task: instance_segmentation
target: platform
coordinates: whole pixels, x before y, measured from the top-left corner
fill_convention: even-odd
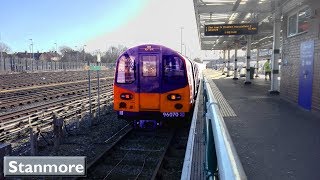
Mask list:
[[[320,118],[319,114],[309,112],[301,108],[294,104],[281,99],[281,95],[277,96],[269,94],[270,82],[263,79],[253,79],[251,85],[244,85],[244,79],[234,80],[221,75],[221,73],[216,71],[206,71],[212,89],[219,103],[226,124],[248,179],[309,179],[320,179],[319,163],[320,161]],[[194,154],[191,175],[192,179],[204,179],[203,174],[199,171],[203,170],[204,149],[203,142],[203,125],[198,115],[197,129],[195,139]]]
[[[199,102],[198,109],[197,118],[195,123],[194,132],[193,153],[192,152],[191,170],[190,179],[193,180],[201,180],[206,179],[204,164],[205,162],[205,136],[204,132],[205,124],[204,116],[203,98],[199,98]],[[200,97],[203,97],[203,93],[202,91],[198,93]]]

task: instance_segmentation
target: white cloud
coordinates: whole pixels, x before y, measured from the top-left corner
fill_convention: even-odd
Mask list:
[[[192,0],[150,0],[148,4],[138,16],[112,32],[96,38],[86,43],[88,50],[93,51],[99,49],[103,51],[109,46],[121,44],[130,47],[145,43],[153,43],[165,45],[175,50],[180,51],[180,41],[181,36],[180,29],[183,25],[183,41],[187,46],[187,56],[191,55],[192,58],[198,57],[205,58],[205,53],[200,51],[200,47],[199,42],[196,24],[194,9]],[[216,56],[211,52],[206,52],[207,56],[212,57]],[[185,50],[183,46],[183,55]]]

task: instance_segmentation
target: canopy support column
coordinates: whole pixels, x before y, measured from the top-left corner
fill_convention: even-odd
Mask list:
[[[225,77],[230,77],[230,49],[228,49],[227,52],[228,52],[228,56],[227,67],[227,76]]]
[[[259,56],[259,48],[257,48],[257,53],[256,66],[256,73],[255,77],[259,77],[258,73],[259,69],[259,59],[260,61]]]
[[[250,67],[251,51],[251,35],[250,35],[248,36],[247,37],[247,54],[246,69],[246,77],[245,84],[251,84],[250,77]]]
[[[274,17],[273,36],[273,50],[271,63],[272,65],[271,81],[271,85],[270,94],[279,94],[279,87],[280,83],[279,78],[279,68],[280,46],[280,39],[281,17],[281,13],[279,9],[277,9],[275,14]]]
[[[226,66],[226,59],[225,54],[225,50],[223,50],[223,62],[222,75],[226,75],[225,74],[224,70]]]
[[[237,56],[238,46],[236,43],[235,47],[235,51],[234,58],[235,56],[234,65],[234,76],[233,80],[238,80],[238,71],[237,60]]]

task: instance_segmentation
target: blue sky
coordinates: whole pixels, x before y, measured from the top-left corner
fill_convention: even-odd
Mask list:
[[[209,58],[215,55],[210,52],[205,53],[200,51],[199,43],[193,5],[193,0],[1,0],[0,14],[1,20],[0,30],[2,41],[10,46],[13,51],[29,51],[30,43],[29,39],[33,39],[34,45],[34,51],[43,51],[54,50],[56,41],[59,47],[65,45],[72,48],[81,47],[85,44],[87,51],[93,52],[99,49],[103,51],[112,46],[123,45],[129,47],[145,43],[149,43],[162,44],[178,51],[181,49],[181,32],[180,28],[183,27],[183,45],[183,54],[186,49],[187,56]]]
[[[53,47],[56,41],[59,45],[67,45],[71,47],[76,46],[81,46],[90,39],[108,32],[112,31],[140,12],[146,2],[143,0],[126,0],[122,1],[106,0],[51,0],[31,0],[27,1],[15,0],[2,0],[2,4],[0,8],[0,16],[2,20],[2,25],[0,31],[2,36],[2,40],[7,44],[15,51],[20,51],[27,50],[31,41],[28,39],[34,39],[34,50],[46,50]]]

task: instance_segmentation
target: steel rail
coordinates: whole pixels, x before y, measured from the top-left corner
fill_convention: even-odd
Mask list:
[[[146,172],[148,173],[148,177],[153,177],[150,179],[154,179],[165,156],[164,156],[168,149],[172,139],[174,135],[174,131],[169,131],[164,133],[152,133],[152,136],[149,132],[143,135],[138,132],[133,131],[131,135],[121,133],[120,136],[115,134],[110,138],[113,139],[115,135],[115,137],[122,140],[116,142],[112,142],[112,147],[108,146],[106,150],[95,159],[95,161],[90,163],[89,168],[87,168],[89,173],[87,178],[93,178],[108,179],[120,174],[118,174],[119,167],[124,165],[124,162],[128,161],[138,152],[141,156],[138,161],[140,161],[126,166],[127,169],[137,169],[130,174],[121,173],[122,178],[139,179]],[[152,160],[152,166],[148,166],[149,158],[151,158],[151,154],[152,158],[157,158]],[[113,162],[112,163],[104,161],[107,159]],[[129,148],[136,145],[138,148]],[[143,138],[140,136],[147,136],[148,138]],[[154,160],[158,161],[153,165]],[[109,167],[107,170],[104,166]],[[110,142],[109,138],[106,142]],[[107,153],[111,151],[111,155]],[[112,158],[117,155],[119,157]],[[158,147],[161,143],[161,147],[157,148]],[[120,157],[119,154],[123,154]]]
[[[52,122],[52,112],[58,112],[58,116],[62,116],[66,118],[72,116],[71,118],[76,117],[74,116],[79,116],[79,110],[81,111],[80,114],[82,117],[82,114],[87,113],[87,111],[86,106],[79,108],[79,104],[81,107],[81,104],[86,104],[88,100],[88,98],[83,99],[83,98],[79,97],[79,99],[75,100],[67,105],[66,104],[67,108],[65,106],[53,109],[50,109],[51,112],[47,112],[47,110],[43,110],[39,112],[37,112],[34,117],[34,115],[30,115],[9,121],[3,122],[0,123],[0,131],[1,129],[0,140],[2,141],[6,139],[7,137],[11,137],[14,135],[19,134],[24,131],[28,130],[31,126],[37,126],[41,129],[51,125]],[[111,92],[100,95],[106,98],[113,93]],[[96,107],[97,103],[94,101],[93,106],[94,104],[95,108],[96,110],[98,108]],[[108,104],[100,104],[100,106],[105,106]],[[93,98],[94,100],[98,97],[94,96]],[[68,108],[70,107],[74,108],[72,109]],[[61,102],[57,104],[61,104]]]
[[[6,119],[8,119],[16,116],[20,116],[24,114],[29,114],[32,112],[33,112],[48,108],[47,106],[51,106],[51,107],[55,105],[56,104],[67,103],[65,102],[75,101],[80,99],[84,97],[82,96],[86,96],[85,95],[79,94],[77,95],[73,95],[70,99],[68,98],[69,99],[64,98],[66,99],[57,100],[53,102],[48,102],[44,104],[36,105],[28,108],[24,108],[24,109],[11,112],[4,113],[0,115],[0,122],[2,122]],[[111,92],[110,88],[106,90],[107,92],[105,93]],[[94,92],[93,90],[94,95],[96,94],[95,90]],[[106,87],[108,87],[107,85]],[[107,91],[108,90],[110,91]]]
[[[54,90],[50,89],[42,89],[37,92],[29,93],[21,95],[15,96],[11,96],[7,98],[0,98],[0,106],[3,110],[9,107],[16,107],[34,103],[35,102],[46,101],[50,99],[56,99],[60,97],[67,96],[71,96],[73,95],[82,93],[86,91],[86,87],[82,86],[72,86],[68,87],[62,86]],[[108,88],[109,86],[108,84],[100,86],[100,89],[104,88]],[[77,85],[81,85],[83,84],[79,84]]]

